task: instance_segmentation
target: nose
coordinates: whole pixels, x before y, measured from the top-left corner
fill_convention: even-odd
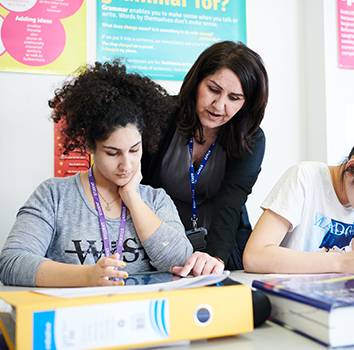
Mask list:
[[[223,96],[219,95],[220,96],[216,96],[214,101],[213,103],[213,107],[218,111],[223,111],[225,107],[225,100]]]
[[[128,172],[131,168],[131,161],[129,155],[130,154],[123,154],[121,158],[118,166],[121,171]]]

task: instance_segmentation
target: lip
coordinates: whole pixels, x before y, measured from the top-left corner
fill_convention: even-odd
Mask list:
[[[130,173],[124,173],[122,174],[118,174],[116,175],[120,178],[125,178],[129,177]]]
[[[213,112],[207,111],[207,113],[210,119],[214,121],[218,120],[223,117],[222,116],[222,115],[211,113]]]

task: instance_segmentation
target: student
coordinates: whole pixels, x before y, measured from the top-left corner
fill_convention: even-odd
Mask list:
[[[261,169],[265,147],[265,137],[260,125],[263,118],[268,98],[268,80],[267,73],[260,56],[240,42],[225,41],[214,44],[202,52],[184,79],[178,98],[178,105],[169,119],[170,127],[159,144],[158,151],[150,155],[144,152],[142,162],[143,183],[164,188],[174,201],[186,230],[203,227],[208,231],[205,252],[222,261],[229,270],[243,269],[242,256],[245,245],[252,229],[249,221],[245,204]],[[191,181],[191,163],[195,174],[202,169],[195,185],[195,209],[192,213]],[[202,161],[206,154],[210,154],[206,162]],[[195,253],[191,259],[196,259]]]
[[[260,273],[310,273],[353,272],[354,253],[352,248],[354,213],[354,147],[345,162],[336,166],[329,166],[320,162],[302,162],[290,168],[280,179],[262,205],[263,213],[255,227],[246,246],[243,260],[246,271]],[[336,252],[346,254],[330,254]]]
[[[170,269],[175,266],[181,269],[193,252],[173,202],[164,190],[140,184],[142,178],[140,167],[143,143],[149,151],[155,150],[158,139],[164,130],[165,116],[172,111],[170,98],[164,89],[146,77],[142,77],[137,74],[127,74],[125,66],[117,60],[111,63],[97,64],[82,70],[78,76],[65,83],[62,88],[57,90],[55,96],[49,103],[53,111],[52,119],[62,124],[63,146],[68,152],[76,149],[87,150],[94,157],[94,164],[90,170],[68,178],[53,178],[43,182],[20,209],[13,227],[0,256],[0,276],[2,284],[13,285],[51,287],[62,287],[112,285],[122,285],[127,273]],[[205,265],[214,259],[204,254]],[[203,272],[223,272],[220,268]]]

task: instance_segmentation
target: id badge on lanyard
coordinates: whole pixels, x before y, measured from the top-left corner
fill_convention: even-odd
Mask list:
[[[216,138],[206,153],[196,173],[195,174],[193,163],[193,138],[190,139],[189,145],[190,159],[191,157],[190,168],[190,178],[191,190],[192,210],[192,214],[191,218],[192,222],[192,229],[186,232],[187,236],[191,242],[195,251],[198,250],[204,250],[206,245],[206,240],[207,230],[203,227],[197,227],[197,223],[198,219],[197,214],[197,205],[195,189],[198,178],[205,166],[213,150],[217,140]]]

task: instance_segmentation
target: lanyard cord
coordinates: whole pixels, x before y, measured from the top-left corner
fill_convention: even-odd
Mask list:
[[[109,236],[107,225],[105,218],[99,198],[97,188],[91,167],[88,171],[89,180],[91,188],[92,193],[99,218],[104,247],[104,253],[106,257],[109,257],[111,254]],[[117,252],[119,256],[119,260],[121,260],[122,251],[123,247],[123,243],[125,234],[127,217],[127,207],[123,201],[121,201],[122,205],[121,212],[121,220],[119,232],[117,242]]]
[[[193,230],[196,230],[198,217],[197,216],[197,204],[195,190],[196,184],[199,177],[199,176],[204,168],[213,150],[217,140],[217,137],[213,142],[204,156],[200,165],[196,173],[195,174],[193,163],[193,137],[192,137],[189,143],[189,150],[191,159],[190,166],[190,181],[191,187],[192,209],[192,214],[191,221],[192,219]]]

